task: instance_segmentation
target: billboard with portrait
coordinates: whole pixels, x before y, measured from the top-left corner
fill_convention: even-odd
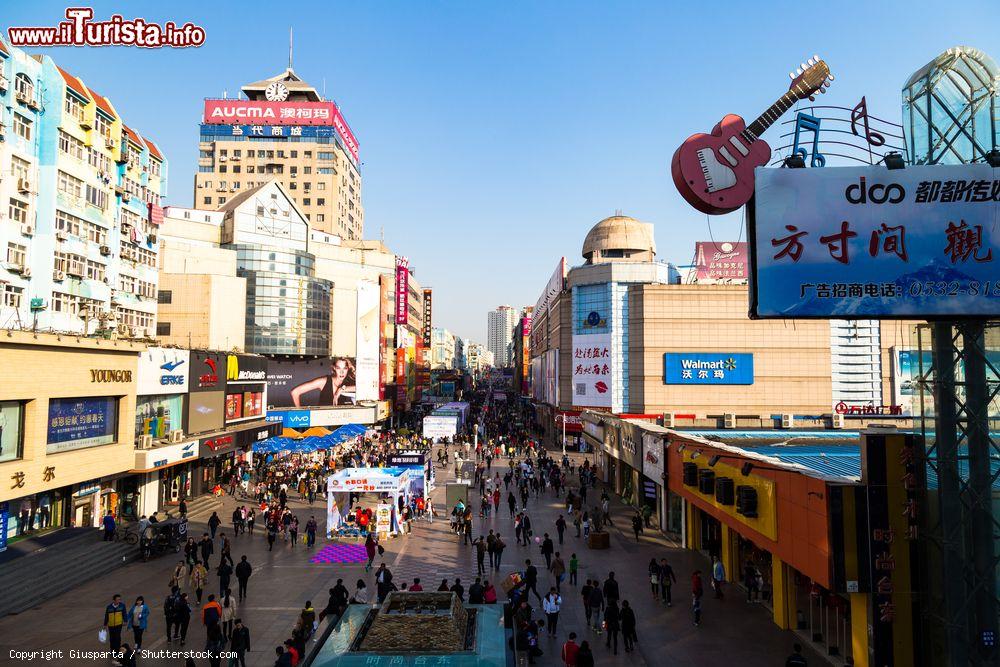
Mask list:
[[[272,407],[325,407],[339,405],[355,405],[357,392],[355,359],[351,357],[325,357],[316,359],[299,360],[277,359],[268,359],[267,374],[268,389],[267,397],[268,405]]]

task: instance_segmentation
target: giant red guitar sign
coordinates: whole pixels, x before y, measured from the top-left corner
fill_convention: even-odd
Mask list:
[[[685,200],[698,210],[710,214],[722,214],[736,210],[750,200],[754,190],[754,168],[768,164],[772,150],[759,136],[797,101],[812,97],[816,92],[825,92],[833,78],[826,63],[815,56],[790,75],[792,82],[788,92],[776,101],[748,127],[742,117],[732,114],[726,115],[710,134],[699,133],[691,136],[678,148],[673,157],[671,168],[674,183]]]

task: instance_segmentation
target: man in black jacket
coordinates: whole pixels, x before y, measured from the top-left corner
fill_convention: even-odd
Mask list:
[[[541,603],[541,597],[537,590],[537,583],[538,571],[536,567],[532,565],[530,560],[525,560],[525,573],[524,577],[525,589],[525,594],[527,597],[527,592],[533,592]]]
[[[610,605],[612,601],[617,602],[620,598],[619,587],[618,583],[615,579],[615,574],[612,570],[603,585],[603,594],[605,601],[605,603]]]
[[[242,624],[242,620],[237,618],[233,629],[230,648],[235,655],[230,662],[231,665],[238,665],[241,667],[246,667],[246,654],[250,649],[250,633],[248,628]]]
[[[214,547],[213,540],[209,537],[208,533],[204,533],[202,538],[199,543],[202,560],[207,570],[210,570],[209,558],[214,551]]]
[[[248,580],[251,576],[253,570],[245,555],[243,555],[240,562],[235,566],[235,574],[238,580],[238,596],[240,601],[243,601],[247,594],[247,588]]]
[[[332,624],[336,624],[339,618],[347,606],[349,597],[349,593],[347,589],[343,584],[343,579],[338,578],[335,587],[329,589],[329,598],[327,606],[320,612],[320,621],[329,616]]]
[[[469,604],[484,604],[484,587],[481,582],[481,577],[476,577],[475,581],[469,588]]]

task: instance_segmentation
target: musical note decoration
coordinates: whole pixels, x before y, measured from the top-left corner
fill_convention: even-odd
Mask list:
[[[804,159],[811,153],[806,148],[800,145],[800,134],[802,131],[813,132],[813,138],[810,163],[810,167],[816,168],[825,166],[826,162],[826,157],[819,152],[819,140],[821,119],[801,112],[796,115],[795,124],[795,132],[792,153],[800,155]]]
[[[861,100],[853,109],[851,115],[851,131],[856,136],[860,136],[857,129],[857,121],[862,120],[864,132],[864,137],[869,144],[874,147],[879,147],[885,145],[885,139],[883,135],[870,129],[868,112],[867,110],[866,97],[862,96]]]

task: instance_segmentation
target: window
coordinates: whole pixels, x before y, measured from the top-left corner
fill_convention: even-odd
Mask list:
[[[226,200],[226,197],[219,197],[218,204],[220,205],[225,204]]]
[[[317,173],[321,175],[325,175],[336,174],[335,170],[333,168],[325,167],[321,167],[317,169]]]
[[[60,151],[82,162],[87,160],[87,150],[85,144],[81,141],[61,130],[60,129],[58,143]]]
[[[27,222],[29,210],[28,204],[12,197],[9,204],[9,218],[16,223],[23,224]]]
[[[161,290],[158,295],[157,302],[160,304],[172,304],[172,290]]]
[[[297,183],[293,181],[289,183],[289,189],[292,190],[296,190],[297,188]]]
[[[171,335],[171,324],[168,322],[164,322],[160,321],[162,322],[157,322],[156,329],[156,336],[167,336]]]
[[[229,168],[225,165],[221,165],[218,170],[220,174],[221,173],[227,173],[228,169]]]
[[[153,158],[150,158],[149,163],[149,171],[151,175],[156,176],[161,176],[162,167],[161,162]]]
[[[203,203],[206,205],[212,205],[212,197],[206,195],[203,199]]]
[[[108,230],[92,222],[86,222],[85,225],[87,237],[87,241],[101,245],[107,245]]]
[[[294,150],[290,151],[290,156],[293,160],[294,159],[298,157],[298,151]]]
[[[232,171],[234,173],[241,173],[241,166],[237,165],[234,165]]]
[[[119,289],[125,292],[134,294],[136,292],[137,284],[137,279],[133,276],[121,273],[119,276]]]
[[[277,158],[282,159],[286,158],[285,157],[285,152],[282,150],[278,150],[277,153]]]
[[[317,214],[316,219],[317,222],[325,222],[325,215],[323,214]]]
[[[85,275],[87,279],[103,281],[106,276],[106,268],[104,264],[91,260],[86,260],[85,270],[86,269]]]
[[[52,296],[51,307],[52,311],[77,316],[87,313],[94,317],[103,310],[103,304],[101,301],[64,293],[53,292]]]
[[[84,184],[83,181],[60,170],[57,175],[57,190],[62,193],[78,199],[82,197]]]
[[[333,160],[335,155],[331,152],[318,152],[318,159],[323,160]]]
[[[227,149],[223,148],[221,149],[220,150],[220,156],[227,156],[228,154],[228,153]]]
[[[308,159],[311,159],[313,155],[312,151],[305,151],[304,153],[304,157]]]
[[[153,316],[152,314],[121,307],[115,309],[119,323],[128,326],[138,329],[149,329],[153,323]]]
[[[31,172],[30,170],[31,166],[29,162],[16,156],[12,156],[11,164],[12,170],[12,175],[15,182],[21,179],[28,180]]]
[[[30,78],[25,73],[18,73],[15,77],[15,92],[31,99],[34,97],[34,85]]]
[[[86,186],[86,192],[87,202],[96,207],[102,210],[106,210],[108,205],[109,197],[107,191],[88,184]]]
[[[233,152],[233,157],[241,157],[242,153],[241,149],[234,149]]]
[[[32,130],[32,121],[14,112],[13,117],[13,129],[15,134],[26,141],[31,141]]]
[[[64,108],[66,114],[79,121],[84,120],[84,105],[73,95],[67,91]]]
[[[17,243],[9,242],[7,252],[7,262],[17,265],[24,266],[26,263],[26,246]]]
[[[312,174],[312,167],[310,166],[305,166],[303,172],[304,170],[304,174],[308,175]]]
[[[317,201],[317,205],[320,206],[325,206],[325,198],[318,198]]]
[[[23,420],[24,404],[18,401],[2,401],[0,405],[0,423],[6,424],[0,433],[0,463],[16,460],[22,457]]]
[[[11,285],[12,284],[3,284],[3,305],[12,308],[19,309],[21,306],[23,292],[23,288]]]
[[[303,205],[306,206],[312,205],[311,204],[311,199],[309,198],[305,198],[303,201]]]
[[[250,174],[255,173],[255,169],[256,169],[254,165],[247,165],[246,173]]]
[[[82,237],[84,228],[87,223],[82,219],[57,209],[55,217],[55,229],[76,237]]]
[[[256,209],[256,214],[262,216],[263,216],[265,210],[263,206],[257,206]]]
[[[317,185],[317,190],[326,190],[326,183],[324,182],[318,182]]]

